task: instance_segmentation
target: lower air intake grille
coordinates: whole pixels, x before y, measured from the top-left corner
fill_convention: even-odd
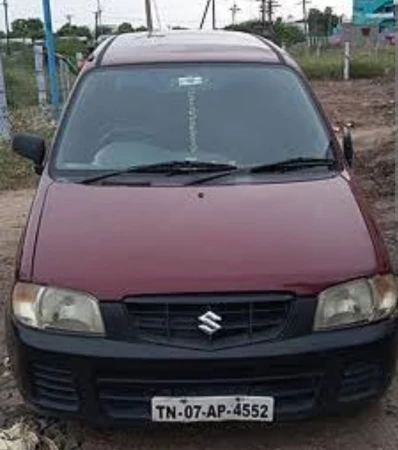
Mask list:
[[[147,380],[142,380],[130,377],[128,373],[100,373],[97,379],[97,386],[100,405],[109,416],[118,419],[133,419],[142,415],[150,417],[151,399],[156,396],[175,396],[179,397],[194,396],[227,396],[234,395],[270,396],[274,397],[276,406],[276,416],[296,416],[310,411],[315,407],[322,381],[322,373],[307,373],[288,374],[238,380],[232,379],[211,379],[205,380],[201,379]]]
[[[34,402],[43,407],[53,408],[60,410],[73,412],[78,410],[79,405],[77,392],[73,380],[71,371],[64,367],[54,364],[48,364],[34,362],[30,364],[31,379],[34,398]]]
[[[373,361],[362,361],[348,364],[344,367],[341,380],[339,401],[346,402],[360,400],[368,398],[379,393],[383,385],[383,371],[380,363]]]

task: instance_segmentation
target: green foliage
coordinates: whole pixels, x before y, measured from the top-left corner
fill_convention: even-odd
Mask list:
[[[130,33],[134,31],[133,27],[132,27],[131,23],[125,22],[120,25],[119,26],[117,31],[119,34]]]
[[[24,108],[29,106],[36,105],[38,100],[37,95],[37,90],[34,66],[34,59],[32,50],[24,48],[26,50],[15,52],[10,55],[5,57],[4,64],[4,71],[6,88],[6,92],[8,104],[11,109],[20,108]]]
[[[35,40],[42,39],[44,36],[44,25],[41,19],[37,18],[31,18],[27,19],[17,19],[12,22],[11,27],[12,31],[11,36],[17,38],[29,38]]]
[[[319,56],[313,51],[304,51],[296,52],[295,58],[307,76],[311,79],[343,79],[343,53],[341,49],[326,49],[321,51]],[[373,78],[393,74],[395,69],[395,59],[393,49],[381,51],[377,54],[375,52],[371,53],[357,49],[353,51],[352,60],[350,68],[350,77],[354,79],[359,78]]]
[[[108,35],[112,34],[113,30],[110,26],[102,25],[97,28],[97,36]]]
[[[16,19],[11,23],[12,35],[14,37],[22,38],[26,38],[28,37],[28,33],[26,21],[25,19]]]
[[[332,8],[326,7],[323,12],[315,8],[310,8],[308,15],[308,22],[309,34],[313,36],[328,36],[332,34],[332,30],[338,25],[339,21],[339,17],[332,12]]]
[[[60,54],[75,62],[76,62],[76,53],[82,53],[85,51],[87,44],[76,38],[71,37],[70,39],[56,39],[56,51]]]
[[[85,38],[90,39],[92,38],[92,34],[90,30],[87,26],[81,26],[71,25],[70,23],[66,23],[57,31],[57,35],[61,37],[87,37]]]
[[[305,37],[301,29],[295,26],[284,23],[281,18],[278,18],[274,24],[275,42],[279,45],[285,44],[286,46],[290,46],[305,41]]]
[[[125,23],[120,24],[117,30],[117,33],[121,34],[126,33],[140,32],[144,32],[147,31],[147,28],[143,26],[142,26],[135,28],[129,23],[127,22],[123,22]]]
[[[229,25],[225,27],[226,30],[243,32],[257,34],[261,34],[263,30],[262,29],[262,23],[259,21],[255,20],[251,20],[249,21],[241,22],[233,25]]]
[[[37,181],[37,177],[34,172],[33,168],[33,164],[19,156],[12,151],[8,142],[4,141],[0,141],[0,190],[9,189],[20,189],[34,186]],[[48,145],[53,137],[56,125],[54,121],[50,116],[45,115],[38,107],[26,108],[10,113],[10,120],[13,132],[28,132],[39,135],[46,139]]]
[[[8,144],[0,141],[0,190],[11,189],[17,189],[30,187],[34,185],[34,174],[32,164],[31,164],[19,157],[13,152]]]
[[[273,25],[272,30],[265,34],[265,37],[268,37],[276,43],[280,45],[283,43],[287,45],[292,45],[306,40],[302,32],[298,27],[284,23],[280,17]],[[260,34],[264,35],[261,21],[247,21],[234,25],[228,25],[225,29],[229,30],[238,31],[256,34]]]

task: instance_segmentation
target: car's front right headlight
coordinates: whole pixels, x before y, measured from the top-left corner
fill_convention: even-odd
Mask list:
[[[87,294],[69,290],[18,282],[14,288],[12,298],[12,310],[15,318],[21,323],[30,327],[45,330],[49,330],[97,335],[104,335],[105,331],[101,313],[97,299]]]
[[[390,316],[397,311],[397,287],[394,275],[390,275],[376,276],[370,279],[365,278],[352,281],[328,288],[319,295],[314,325],[314,331],[327,330],[376,321]]]

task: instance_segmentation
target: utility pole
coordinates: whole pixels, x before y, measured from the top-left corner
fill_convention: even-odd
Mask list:
[[[232,16],[232,24],[235,25],[236,17],[237,13],[241,11],[241,8],[237,7],[236,0],[233,5],[230,9]]]
[[[9,19],[8,8],[8,4],[7,0],[5,0],[3,1],[4,11],[5,20],[6,32],[6,43],[7,53],[9,53],[10,49],[10,45],[9,47],[10,41],[10,32]]]
[[[303,29],[304,33],[307,43],[308,46],[310,46],[309,31],[308,14],[307,7],[310,2],[311,4],[311,0],[301,0],[299,4],[298,2],[297,5],[299,5],[302,7],[303,21]]]
[[[149,32],[152,32],[153,30],[153,24],[152,11],[152,7],[151,0],[145,0],[145,8],[146,12],[147,28]]]
[[[212,1],[213,0],[207,0],[205,8],[200,24],[200,29],[202,29],[204,25],[208,12],[210,5]]]
[[[260,7],[261,11],[261,15],[262,29],[264,35],[266,31],[266,0],[261,0],[261,5]]]
[[[95,23],[94,28],[94,42],[96,43],[98,42],[99,26],[99,20],[98,11],[96,11],[92,14],[94,14],[94,19]]]
[[[101,4],[101,0],[97,0],[97,7],[98,23],[98,27],[102,26],[102,13]]]
[[[212,27],[214,31],[216,28],[216,0],[212,0]]]
[[[302,0],[302,8],[303,14],[304,28],[304,32],[307,37],[308,35],[308,29],[307,12],[307,2],[306,0]]]
[[[307,6],[310,1],[308,0],[302,0],[301,5],[302,7],[303,19],[304,33],[306,37],[307,41],[308,41],[309,34],[308,19]]]
[[[268,0],[267,5],[267,19],[270,25],[272,25],[274,21],[274,13],[275,9],[280,7],[280,4],[278,3],[274,0]]]
[[[95,41],[97,44],[100,33],[100,28],[102,25],[102,14],[101,1],[99,0],[97,0],[97,8],[95,12],[94,11],[95,24],[94,33]]]
[[[274,12],[276,8],[280,7],[280,4],[275,0],[260,0],[261,3],[260,6],[261,17],[262,29],[263,34],[266,35],[267,31],[272,34],[273,25],[274,17]]]
[[[210,6],[211,4],[212,8],[212,27],[214,31],[216,28],[216,0],[207,0],[207,2],[205,8],[204,13],[202,17],[200,25],[200,29],[202,29],[204,25]]]
[[[68,25],[69,31],[69,33],[68,34],[72,36],[73,32],[72,34],[72,17],[74,17],[70,14],[67,14],[66,17]]]
[[[330,14],[328,16],[328,20],[327,35],[329,36],[333,34],[333,26],[332,22],[333,16],[333,10],[334,9],[330,8]]]

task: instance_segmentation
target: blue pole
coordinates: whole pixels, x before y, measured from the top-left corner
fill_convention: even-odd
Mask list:
[[[55,48],[52,24],[51,9],[50,4],[50,0],[43,0],[43,6],[45,27],[46,43],[48,63],[48,73],[50,81],[51,95],[51,103],[57,111],[59,104],[59,96],[58,87],[57,72],[56,63]]]

